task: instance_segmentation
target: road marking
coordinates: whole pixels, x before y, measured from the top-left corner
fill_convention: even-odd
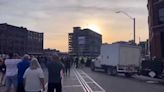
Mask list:
[[[75,87],[82,87],[82,85],[66,85],[68,86],[63,86],[63,88]]]
[[[81,70],[79,70],[73,69],[73,74],[74,72],[75,76],[80,84],[81,85],[71,85],[63,86],[63,88],[79,87],[82,87],[83,91],[86,92],[106,92],[100,85],[91,78],[88,74]],[[93,91],[92,88],[87,84],[91,84],[91,83],[95,84],[100,90],[101,91],[97,90]],[[91,82],[87,82],[84,78],[88,78],[90,81]],[[48,87],[47,88],[48,84],[47,82],[45,85],[45,89],[49,88]]]
[[[85,76],[89,78],[95,85],[96,83],[96,87],[97,86],[102,90],[100,91],[91,91],[94,92],[106,92],[99,84],[92,79],[89,75],[84,72],[85,71],[80,70],[81,73],[84,74],[85,74]],[[87,83],[87,82],[86,81],[86,83]]]
[[[89,86],[84,79],[77,70],[75,70],[77,74],[80,78],[82,82],[84,87],[85,87],[87,92],[93,92],[91,88]]]
[[[95,83],[93,82],[86,82],[87,84],[91,83]]]
[[[84,91],[87,92],[84,86],[83,85],[82,81],[80,80],[74,69],[73,70],[73,71],[80,84],[81,84]]]
[[[81,81],[78,76],[73,69],[73,74],[74,72],[75,76],[80,84],[81,85],[73,85],[63,86],[63,88],[67,88],[76,87],[82,87],[82,88],[84,92],[89,92],[85,90],[84,86],[83,86]],[[48,89],[48,81],[45,85],[45,89]],[[40,90],[43,91],[43,89]],[[47,92],[47,90],[44,91]]]

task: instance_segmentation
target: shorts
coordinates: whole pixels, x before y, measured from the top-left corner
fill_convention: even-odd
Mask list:
[[[17,88],[17,76],[16,75],[14,76],[6,76],[6,86],[7,88],[11,88],[12,84],[14,88]]]

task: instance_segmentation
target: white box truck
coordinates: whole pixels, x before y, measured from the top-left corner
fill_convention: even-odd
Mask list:
[[[91,62],[91,70],[95,70],[96,68],[100,68],[105,70],[106,72],[107,73],[111,75],[116,75],[118,73],[124,73],[126,77],[127,76],[130,77],[132,75],[138,72],[141,60],[141,48],[137,46],[132,45],[125,43],[114,43],[112,44],[105,44],[101,46],[101,51],[99,56]]]

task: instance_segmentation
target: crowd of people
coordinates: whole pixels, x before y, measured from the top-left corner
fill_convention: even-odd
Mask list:
[[[76,68],[83,68],[84,66],[88,66],[86,67],[90,66],[91,60],[93,59],[89,58],[80,58],[76,57],[73,61],[74,61],[74,64]]]
[[[0,58],[0,71],[1,75],[0,84],[1,86],[5,86],[5,92],[11,92],[12,89],[12,92],[38,92],[45,91],[45,76],[42,68],[38,60],[38,59],[33,56],[26,54],[22,57],[15,53],[13,53],[8,55],[9,57],[5,59]],[[52,55],[54,56],[49,56],[48,55],[46,64],[45,64],[48,70],[48,87],[47,92],[54,92],[54,89],[56,89],[56,92],[62,92],[62,85],[61,81],[63,76],[64,69],[64,65],[62,63],[60,59],[57,55]],[[5,75],[5,79],[4,78]],[[5,82],[3,81],[5,80]]]
[[[62,80],[64,76],[70,75],[70,70],[73,65],[77,68],[83,68],[89,61],[90,63],[90,59],[87,59],[87,61],[84,60],[84,58],[78,59],[80,58],[72,58],[68,56],[64,57],[60,57],[56,54],[57,55],[52,55],[48,56],[45,58],[36,58],[27,54],[26,54],[23,56],[22,57],[15,53],[11,53],[13,54],[9,54],[7,58],[3,59],[4,58],[0,58],[0,79],[0,86],[5,86],[6,88],[5,92],[10,92],[12,89],[13,91],[12,92],[38,92],[45,91],[45,76],[42,68],[40,63],[44,63],[48,71],[48,87],[47,92],[54,92],[54,89],[56,89],[56,92],[62,92]]]

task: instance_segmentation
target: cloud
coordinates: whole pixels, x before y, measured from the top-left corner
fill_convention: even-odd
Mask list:
[[[38,19],[41,18],[51,17],[55,15],[61,15],[63,16],[72,15],[76,16],[81,14],[84,15],[84,14],[88,15],[91,13],[96,15],[100,15],[109,14],[113,13],[118,10],[123,10],[132,12],[134,14],[144,14],[145,10],[143,10],[143,1],[141,0],[11,0],[3,0],[3,2],[8,2],[4,5],[0,6],[1,15],[4,16],[9,16],[20,17],[22,16],[26,18]]]
[[[2,6],[3,5],[7,5],[9,1],[7,0],[0,0],[0,5]]]
[[[29,29],[36,31],[42,31],[45,33],[46,37],[45,36],[46,41],[49,39],[56,41],[55,39],[63,39],[62,37],[66,37],[64,39],[67,39],[67,33],[72,31],[72,27],[75,26],[80,26],[88,24],[87,23],[94,22],[102,26],[103,32],[107,32],[110,30],[111,33],[114,33],[120,30],[118,27],[120,26],[124,31],[128,30],[129,26],[129,20],[127,23],[127,17],[120,14],[116,14],[115,11],[120,10],[126,11],[130,15],[137,18],[137,24],[141,29],[138,31],[145,31],[147,26],[145,26],[147,21],[147,10],[146,6],[147,0],[0,0],[0,14],[1,22],[7,22],[10,24],[27,27]],[[66,49],[67,51],[67,43],[59,43],[60,47],[56,46],[53,47],[59,49],[60,50],[62,44],[65,51]],[[47,44],[51,42],[45,42],[46,47],[51,46]],[[104,39],[105,41],[109,41],[111,39]],[[108,36],[110,35],[106,35],[106,37]],[[65,42],[67,41],[63,41],[61,42]]]

